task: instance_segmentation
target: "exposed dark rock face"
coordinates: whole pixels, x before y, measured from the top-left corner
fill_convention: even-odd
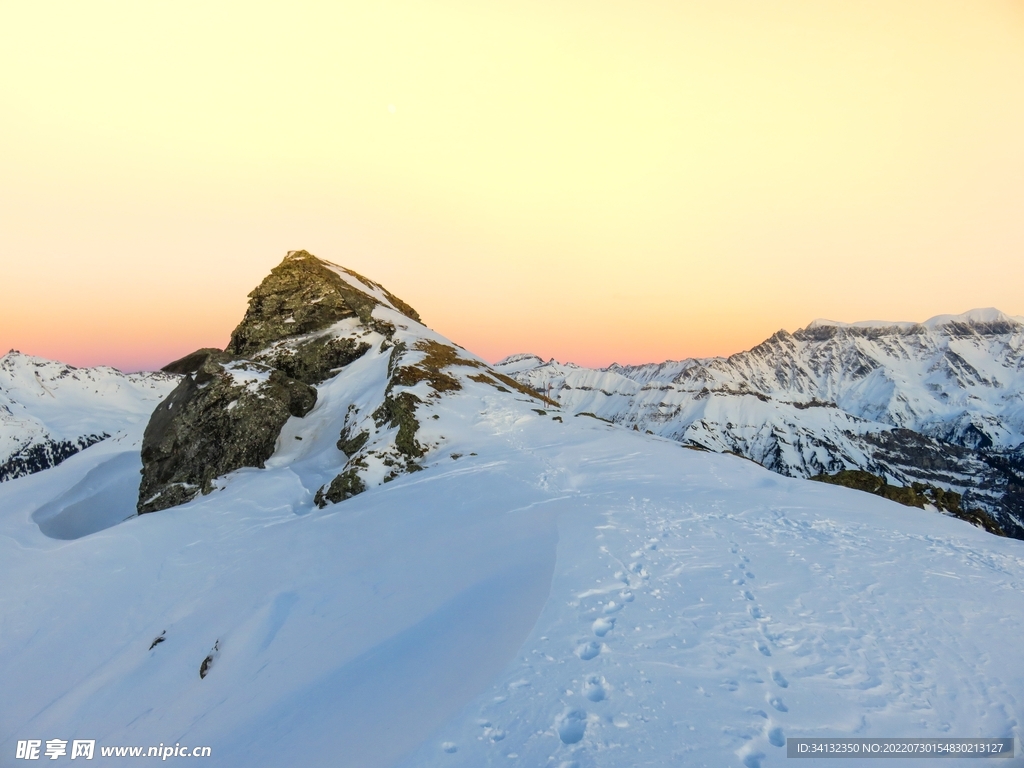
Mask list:
[[[963,488],[962,498],[965,509],[976,510],[992,519],[1003,535],[1024,539],[1024,489],[1024,452],[1020,449],[1008,451],[979,451],[926,436],[908,429],[895,429],[890,431],[864,434],[863,440],[872,450],[869,471],[901,478],[907,485],[922,484],[931,487],[940,485]],[[986,523],[977,523],[988,530],[993,528]]]
[[[338,449],[349,457],[355,456],[363,447],[367,442],[369,438],[369,432],[362,431],[350,437],[347,432],[342,435],[337,444]]]
[[[249,307],[243,320],[233,332],[227,351],[238,356],[250,356],[279,340],[324,330],[341,320],[357,316],[363,324],[376,330],[385,330],[372,316],[372,311],[380,302],[368,294],[354,288],[324,262],[305,251],[295,251],[290,253],[250,295]],[[411,319],[419,321],[419,316],[412,308],[386,291],[380,286],[353,272],[344,270],[371,291],[380,291],[394,307]]]
[[[338,475],[329,485],[319,490],[315,496],[314,503],[321,508],[325,507],[328,503],[338,503],[361,493],[367,489],[356,468],[352,468]]]
[[[200,678],[203,679],[208,675],[210,670],[220,654],[219,638],[218,638],[210,652],[201,663],[199,671]]]
[[[22,449],[0,464],[0,483],[38,472],[56,466],[71,456],[111,436],[105,433],[98,435],[94,434],[82,436],[74,440],[48,440],[31,444]]]
[[[416,408],[422,401],[415,395],[408,392],[403,392],[394,396],[389,394],[382,405],[373,413],[373,417],[378,427],[388,426],[398,428],[395,444],[397,450],[411,461],[424,455],[424,450],[417,440],[416,435],[419,428],[419,423],[415,416]]]
[[[370,345],[364,342],[358,342],[353,339],[323,336],[295,345],[276,345],[255,355],[253,359],[283,372],[292,378],[310,385],[316,385],[332,377],[337,371],[358,359],[370,349]]]
[[[187,502],[199,494],[211,492],[215,478],[242,467],[261,467],[272,454],[281,429],[290,416],[303,416],[314,407],[317,397],[316,389],[267,366],[245,361],[222,364],[208,356],[196,372],[188,375],[156,409],[146,429],[142,449],[143,472],[138,507],[139,514],[156,511]]]
[[[233,359],[232,355],[216,348],[202,348],[164,366],[161,370],[164,372],[184,375],[197,372],[207,360],[211,359],[219,364],[229,362]]]

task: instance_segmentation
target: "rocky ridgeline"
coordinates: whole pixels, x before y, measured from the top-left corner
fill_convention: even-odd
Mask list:
[[[373,407],[348,402],[337,446],[339,473],[315,493],[314,502],[321,507],[345,500],[367,488],[421,468],[420,459],[435,446],[421,438],[420,412],[443,396],[460,390],[468,379],[543,400],[527,388],[441,340],[422,325],[416,311],[379,285],[355,273],[321,260],[304,251],[291,252],[251,294],[248,309],[225,350],[201,349],[169,365],[163,370],[184,375],[180,384],[155,410],[145,432],[142,449],[143,475],[137,508],[140,514],[176,506],[215,489],[217,479],[240,467],[264,467],[277,448],[282,428],[291,417],[306,418],[318,402],[318,387],[358,362],[371,366],[380,358],[380,375],[370,378]]]
[[[460,355],[463,350],[432,338],[417,338],[410,343],[397,338],[382,343],[381,351],[388,350],[387,376],[379,406],[369,411],[361,411],[354,404],[350,405],[337,447],[348,458],[343,471],[317,493],[314,500],[318,506],[340,502],[365,490],[368,478],[378,477],[385,484],[402,474],[421,470],[420,459],[438,444],[424,443],[420,438],[420,412],[431,407],[444,396],[461,391],[467,382],[486,384],[502,393],[523,395],[547,405],[555,404],[481,361]]]

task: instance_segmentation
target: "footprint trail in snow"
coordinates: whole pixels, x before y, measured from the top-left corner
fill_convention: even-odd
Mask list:
[[[1016,732],[1018,703],[1006,685],[997,685],[992,660],[965,640],[934,644],[921,635],[919,616],[941,605],[944,615],[965,621],[972,609],[949,602],[940,584],[917,572],[918,600],[884,600],[905,585],[914,547],[947,547],[950,557],[972,557],[951,542],[925,541],[894,532],[881,544],[864,531],[802,520],[772,506],[731,510],[724,504],[626,498],[614,503],[592,501],[590,514],[570,511],[560,516],[560,551],[553,594],[526,647],[501,684],[475,702],[472,715],[447,727],[442,738],[461,744],[456,761],[421,752],[410,765],[637,766],[674,764],[720,766],[724,746],[734,766],[757,768],[783,764],[787,736],[882,735],[945,735],[964,717],[955,699],[943,693],[944,673],[953,666],[986,688],[992,706],[973,715],[975,726],[994,736]],[[851,567],[851,552],[877,567]],[[589,551],[590,558],[563,559],[563,553]],[[843,601],[819,587],[839,585]],[[973,564],[980,568],[1000,567],[992,561]],[[894,656],[891,647],[910,649]]]

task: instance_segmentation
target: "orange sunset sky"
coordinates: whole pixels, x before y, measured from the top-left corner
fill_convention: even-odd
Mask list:
[[[795,330],[815,318],[914,320],[988,306],[1024,316],[1024,2],[1020,0],[793,0],[618,2],[599,0],[382,2],[128,1],[0,3],[0,346],[82,365],[105,363],[131,370],[157,367],[200,346],[223,346],[245,309],[246,295],[290,249],[305,249],[376,279],[418,309],[427,324],[489,360],[522,350],[593,365],[732,353],[750,347],[780,328]]]

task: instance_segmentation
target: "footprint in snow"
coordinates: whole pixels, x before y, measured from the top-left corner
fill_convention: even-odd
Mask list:
[[[615,617],[601,617],[594,621],[592,627],[593,633],[599,637],[603,637],[614,628],[615,622]]]
[[[767,618],[762,608],[758,606],[752,606],[749,610],[751,616],[756,619],[762,619]]]
[[[589,675],[586,679],[583,689],[583,695],[589,700],[593,702],[598,702],[604,700],[607,695],[607,687],[605,679],[598,675]]]
[[[744,598],[749,601],[754,601],[754,596],[749,590],[742,593]]]
[[[768,658],[772,655],[770,650],[766,644],[761,641],[756,641],[755,646],[760,653]]]
[[[774,727],[769,730],[767,735],[770,744],[776,747],[782,747],[786,745],[786,740],[782,727]]]
[[[788,712],[788,708],[780,697],[771,697],[768,701],[769,704],[779,712]]]
[[[610,601],[603,607],[603,614],[611,614],[621,610],[623,606],[619,604],[614,601]]]
[[[745,768],[762,768],[762,761],[766,756],[762,753],[761,752],[749,754],[744,758],[743,763]]]
[[[575,744],[582,740],[585,733],[587,714],[585,710],[576,708],[567,710],[556,718],[555,727],[561,741],[565,744]]]
[[[783,688],[787,688],[789,684],[787,680],[780,671],[776,670],[772,672],[772,679],[778,686]]]
[[[489,738],[494,743],[504,740],[508,733],[502,729],[494,728],[489,725],[483,728],[483,734],[485,738]]]
[[[444,742],[441,746],[442,750],[446,753],[452,754],[457,752],[457,745],[452,742]]]
[[[578,646],[574,653],[582,660],[587,661],[594,658],[599,655],[601,651],[601,646],[596,642],[592,641]]]
[[[635,599],[633,593],[629,590],[624,590],[619,593],[620,599],[624,602],[631,602]]]

